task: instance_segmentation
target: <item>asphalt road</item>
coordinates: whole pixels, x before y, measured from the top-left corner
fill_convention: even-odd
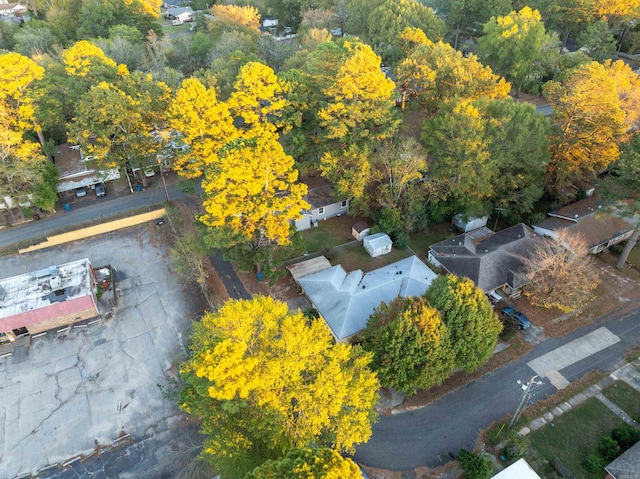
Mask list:
[[[636,300],[614,312],[598,319],[592,324],[560,338],[549,339],[539,344],[528,354],[519,360],[490,373],[422,409],[393,416],[383,416],[373,428],[373,435],[368,443],[359,447],[354,457],[357,462],[373,467],[401,471],[413,469],[420,466],[437,467],[450,461],[463,448],[474,449],[480,431],[514,411],[519,401],[522,391],[516,380],[527,381],[536,373],[526,363],[600,327],[605,326],[622,340],[618,343],[559,371],[571,383],[592,370],[611,372],[624,363],[624,352],[640,343],[640,300]],[[534,387],[532,401],[541,400],[557,391],[545,377],[542,385]]]
[[[165,202],[165,194],[162,187],[154,187],[149,189],[124,196],[114,197],[107,196],[93,201],[82,201],[72,204],[70,212],[61,208],[56,215],[38,221],[34,221],[0,231],[0,247],[12,245],[22,240],[41,236],[65,226],[82,223],[103,216],[108,216],[142,206],[161,203]],[[186,195],[174,185],[168,185],[169,196],[171,200],[182,198]]]

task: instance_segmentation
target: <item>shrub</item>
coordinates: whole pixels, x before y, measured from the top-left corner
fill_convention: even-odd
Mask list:
[[[608,462],[616,458],[620,453],[620,446],[613,438],[609,436],[604,436],[601,440],[598,446],[598,451],[603,458]]]
[[[502,319],[503,329],[501,333],[500,332],[499,339],[502,341],[508,342],[512,340],[516,336],[519,331],[519,326],[518,322],[513,318],[509,317],[505,317]]]
[[[628,449],[636,443],[640,441],[640,430],[630,425],[626,425],[613,429],[611,434],[612,438],[616,441],[620,448],[622,453]]]
[[[583,468],[587,471],[595,474],[602,473],[606,463],[601,457],[595,454],[591,454],[585,458],[582,463]]]
[[[509,438],[506,442],[502,450],[502,454],[505,458],[507,460],[518,458],[523,456],[527,450],[529,442],[526,438],[522,436],[516,435],[516,436]]]
[[[489,479],[493,471],[493,462],[487,453],[473,453],[463,448],[458,455],[457,460],[461,467],[467,479]]]

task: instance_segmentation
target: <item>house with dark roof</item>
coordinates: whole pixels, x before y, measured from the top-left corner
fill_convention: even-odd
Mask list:
[[[640,442],[638,442],[605,467],[605,471],[608,473],[605,479],[640,479]]]
[[[572,235],[579,235],[586,241],[589,251],[594,254],[601,252],[616,244],[626,241],[632,235],[634,228],[629,222],[612,214],[603,212],[601,208],[601,203],[598,197],[594,195],[563,207],[547,214],[550,217],[532,226],[534,230],[539,235],[551,237],[555,239],[558,231],[563,230]]]
[[[528,226],[522,223],[495,233],[486,226],[457,236],[430,246],[428,256],[429,262],[440,268],[446,273],[470,278],[479,288],[488,293],[497,289],[502,289],[510,296],[515,298],[519,296],[521,288],[531,281],[526,274],[526,261],[535,251],[536,242],[543,240]]]
[[[339,216],[348,212],[349,203],[348,199],[340,198],[335,195],[334,188],[322,177],[306,177],[300,180],[308,186],[308,192],[304,199],[310,204],[310,208],[302,212],[302,218],[294,222],[294,226],[299,230],[305,230],[317,225],[318,221],[334,217]]]

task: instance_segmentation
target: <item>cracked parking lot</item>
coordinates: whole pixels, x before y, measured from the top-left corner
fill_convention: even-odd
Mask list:
[[[180,449],[167,434],[184,422],[185,417],[171,401],[166,399],[158,385],[166,384],[167,377],[175,373],[175,366],[185,355],[185,342],[192,318],[197,315],[199,304],[182,287],[177,277],[169,269],[166,250],[154,240],[154,228],[142,226],[20,256],[0,258],[0,273],[4,278],[83,258],[89,258],[94,266],[110,264],[116,269],[116,286],[120,291],[118,307],[100,321],[59,334],[54,331],[32,340],[30,347],[18,346],[13,355],[0,359],[0,477],[9,478],[73,466],[70,461],[85,462],[85,457],[101,455],[120,442],[135,445],[163,436],[162,443]],[[160,477],[161,467],[151,477]],[[129,477],[143,477],[134,473]]]

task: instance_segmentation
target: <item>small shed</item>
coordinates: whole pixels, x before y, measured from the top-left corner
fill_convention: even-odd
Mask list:
[[[392,241],[388,235],[384,233],[377,233],[372,235],[366,236],[363,241],[363,245],[367,252],[374,258],[382,255],[390,253],[392,249]]]
[[[479,217],[471,216],[467,216],[460,214],[456,214],[452,219],[452,223],[461,231],[465,233],[487,226],[488,216]]]
[[[370,234],[371,228],[366,222],[361,221],[352,226],[352,235],[356,240],[361,241],[366,236]]]

